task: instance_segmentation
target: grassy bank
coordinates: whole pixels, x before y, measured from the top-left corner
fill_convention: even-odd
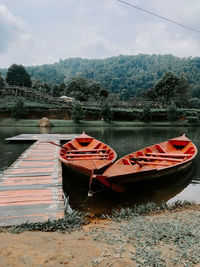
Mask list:
[[[180,127],[188,127],[199,126],[199,124],[197,123],[193,123],[185,121],[167,122],[147,122],[131,121],[133,122],[127,121],[113,121],[109,123],[99,120],[101,121],[80,121],[80,123],[76,123],[70,120],[57,120],[51,119],[53,120],[50,120],[52,124],[52,127],[141,127],[155,126],[168,127],[173,127],[171,126]],[[8,119],[0,119],[0,126],[19,127],[38,127],[39,121],[40,120],[24,119],[20,119],[18,120],[10,118]]]
[[[187,202],[176,202],[170,205],[165,203],[160,206],[150,203],[127,209],[123,209],[119,212],[115,211],[112,216],[104,216],[104,219],[85,217],[77,212],[70,215],[67,213],[66,218],[50,222],[26,224],[8,227],[0,227],[0,236],[2,241],[0,247],[0,255],[2,266],[22,266],[21,262],[24,262],[24,255],[26,255],[26,266],[60,266],[62,263],[71,266],[86,266],[90,267],[119,266],[155,267],[190,266],[199,266],[200,260],[200,240],[199,236],[200,222],[200,205]],[[66,233],[60,237],[59,232]],[[92,220],[90,224],[87,223],[88,219]],[[38,256],[42,254],[42,259]],[[15,264],[12,263],[14,258]]]

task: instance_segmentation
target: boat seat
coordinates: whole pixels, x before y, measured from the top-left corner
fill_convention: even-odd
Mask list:
[[[151,156],[139,156],[138,159],[154,160],[164,161],[162,160],[171,161],[177,162],[181,162],[185,159],[180,159],[165,157],[166,158],[161,157]]]
[[[145,155],[150,156],[155,156],[170,157],[175,157],[182,158],[190,156],[190,154],[176,153],[178,154],[172,153],[153,153],[149,152]]]
[[[94,139],[88,144],[87,149],[89,148],[96,149],[100,147],[101,143],[101,142],[98,141]]]
[[[132,165],[130,161],[128,159],[124,158],[123,159],[123,163],[126,165]]]
[[[140,165],[150,165],[154,166],[152,165],[157,166],[171,166],[171,164],[170,163],[166,163],[162,162],[164,163],[160,162],[159,163],[157,162],[150,162],[140,161],[140,163],[139,161]],[[136,162],[132,160],[130,162],[135,164]]]
[[[139,156],[144,156],[144,153],[142,151],[138,151],[137,154]]]
[[[148,153],[152,153],[152,149],[151,149],[147,147],[146,150]]]
[[[72,149],[76,150],[80,148],[81,146],[77,141],[75,138],[72,142],[68,142],[67,144],[70,149]]]
[[[158,152],[165,153],[167,152],[158,144],[154,145],[156,146],[156,148],[160,151]]]
[[[195,150],[194,152],[194,147],[190,146],[189,146],[185,152],[184,150],[184,154],[194,154]]]

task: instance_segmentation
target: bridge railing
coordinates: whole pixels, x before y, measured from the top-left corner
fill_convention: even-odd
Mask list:
[[[32,100],[42,100],[48,103],[57,104],[59,104],[66,107],[66,106],[70,106],[70,104],[63,100],[57,97],[54,97],[50,95],[40,92],[32,88],[24,87],[13,85],[8,85],[10,86],[5,86],[4,88],[0,90],[0,94],[3,96],[11,95],[16,96],[21,96],[26,97]]]

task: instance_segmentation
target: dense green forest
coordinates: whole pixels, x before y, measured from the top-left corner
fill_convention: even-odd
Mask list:
[[[32,66],[26,67],[27,72],[29,73],[33,82],[40,80],[41,82],[46,83],[51,87],[56,84],[60,84],[63,82],[67,83],[70,78],[75,76],[79,76],[99,82],[100,82],[101,86],[111,93],[126,93],[128,98],[139,95],[146,90],[152,88],[157,81],[167,72],[172,72],[177,75],[181,75],[183,73],[189,83],[192,96],[200,97],[200,57],[192,58],[181,58],[170,55],[152,55],[140,54],[133,56],[124,56],[112,57],[104,59],[96,59],[88,60],[90,59],[73,58],[62,60],[53,64],[47,64],[39,66]],[[1,68],[0,72],[6,77],[6,70]]]

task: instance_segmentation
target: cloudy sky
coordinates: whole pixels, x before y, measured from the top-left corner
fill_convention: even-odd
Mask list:
[[[120,55],[120,54],[133,55],[140,53],[155,54],[171,54],[182,57],[194,56],[200,56],[200,33],[196,33],[185,29],[125,5],[116,0],[4,0],[0,0],[0,68],[9,66],[14,63],[26,65],[38,65],[46,63],[53,63],[59,60],[71,57],[94,58],[103,58]],[[200,0],[126,0],[127,2],[196,29],[200,31]]]

